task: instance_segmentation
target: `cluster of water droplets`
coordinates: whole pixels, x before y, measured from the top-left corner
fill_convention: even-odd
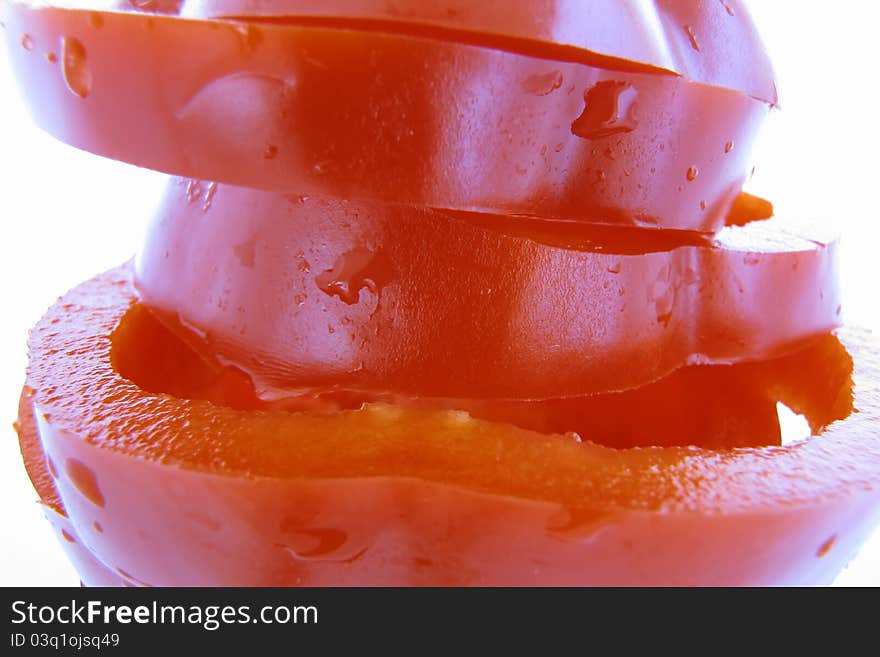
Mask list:
[[[219,187],[217,182],[205,182],[195,179],[190,179],[185,181],[181,180],[179,184],[183,185],[185,190],[184,195],[187,204],[193,204],[200,203],[202,211],[206,212],[210,210],[212,206]]]
[[[85,99],[92,92],[93,82],[93,76],[89,63],[87,50],[82,41],[75,36],[65,35],[60,38],[60,72],[67,89],[71,93],[79,98]],[[22,48],[29,52],[34,52],[38,45],[33,37],[29,34],[23,34],[20,41]],[[103,18],[96,11],[90,14],[89,24],[92,29],[100,29],[103,25]],[[46,61],[52,64],[59,62],[59,55],[51,48],[45,51]]]

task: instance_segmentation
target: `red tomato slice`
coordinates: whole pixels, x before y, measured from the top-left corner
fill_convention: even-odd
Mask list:
[[[484,215],[458,215],[413,207],[285,196],[241,188],[173,180],[137,259],[137,285],[144,302],[207,336],[212,350],[251,373],[265,397],[289,396],[294,389],[338,388],[421,396],[523,399],[546,399],[633,388],[652,381],[689,362],[721,362],[768,357],[838,325],[840,307],[835,243],[821,244],[768,222],[723,231],[713,240],[688,234],[556,224]]]
[[[152,373],[157,351],[128,317],[135,299],[126,269],[96,277],[59,300],[31,334],[29,377],[42,447],[56,469],[55,486],[80,540],[101,563],[133,582],[162,585],[585,584],[815,584],[829,581],[845,564],[876,521],[880,487],[880,447],[874,427],[880,417],[878,376],[880,353],[864,334],[846,331],[843,340],[859,357],[856,367],[836,338],[827,335],[798,353],[753,367],[754,386],[773,390],[819,425],[830,424],[821,436],[782,447],[716,450],[687,447],[617,450],[470,418],[465,413],[368,404],[363,409],[326,414],[249,411],[145,390],[121,374]],[[187,362],[171,381],[191,379]],[[853,393],[858,413],[848,417]]]
[[[343,198],[366,198],[449,209],[560,218],[603,223],[709,231],[721,227],[750,167],[749,152],[769,105],[738,91],[695,83],[679,77],[555,61],[435,38],[309,26],[237,22],[43,8],[13,2],[5,12],[12,64],[31,112],[38,125],[65,142],[99,154],[166,172],[260,189]]]
[[[642,65],[679,74],[686,79],[737,90],[775,104],[777,99],[771,64],[744,4],[738,0],[701,1],[697,0],[662,0],[642,2],[631,0],[393,0],[205,0],[132,2],[124,0],[118,3],[121,9],[168,13],[197,18],[237,17],[250,19],[259,18],[306,24],[342,25],[365,29],[428,35],[434,38],[476,43],[492,48],[538,54],[546,58],[595,64],[612,57],[614,67]]]

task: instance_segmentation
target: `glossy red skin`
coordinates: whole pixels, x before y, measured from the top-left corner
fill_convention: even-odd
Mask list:
[[[836,248],[795,236],[771,222],[723,231],[714,241],[700,237],[516,222],[515,218],[464,216],[406,206],[295,197],[180,180],[172,181],[136,260],[136,285],[144,302],[206,335],[213,351],[250,372],[266,395],[289,394],[291,389],[332,387],[453,398],[545,399],[633,388],[655,380],[690,361],[721,362],[763,358],[791,348],[798,341],[831,330],[839,321]]]
[[[504,49],[540,49],[548,58],[592,62],[601,57],[616,59],[621,64],[639,64],[676,73],[691,81],[732,88],[775,104],[776,94],[772,67],[745,6],[740,0],[699,1],[691,0],[663,0],[640,2],[629,0],[439,0],[229,0],[157,0],[136,6],[127,0],[119,1],[119,9],[178,14],[196,18],[234,17],[259,18],[292,22],[321,21],[354,24],[360,29],[430,33],[453,40],[461,40]]]
[[[42,447],[59,472],[54,484],[80,540],[110,571],[124,572],[130,582],[160,585],[672,585],[816,584],[829,582],[875,525],[880,494],[877,348],[862,334],[846,332],[845,342],[860,356],[854,374],[856,415],[831,424],[821,437],[784,447],[720,451],[686,448],[615,450],[440,412],[423,413],[379,405],[329,416],[239,411],[205,401],[190,401],[142,390],[111,370],[111,333],[134,300],[127,273],[120,269],[87,282],[61,299],[32,333],[29,377]],[[828,405],[851,408],[847,375],[853,363],[830,336],[809,357],[791,364],[793,374],[823,371],[814,381],[800,377]]]
[[[671,75],[600,68],[425,37],[293,25],[183,19],[166,16],[35,8],[13,2],[4,14],[11,62],[25,101],[38,125],[65,142],[108,157],[175,174],[274,191],[410,203],[421,206],[562,218],[590,222],[708,231],[720,228],[750,166],[749,150],[770,105],[738,91],[705,85]],[[32,50],[20,46],[26,33]]]

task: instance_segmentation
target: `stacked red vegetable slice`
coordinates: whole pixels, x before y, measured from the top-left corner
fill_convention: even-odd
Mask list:
[[[878,500],[876,350],[860,332],[833,333],[840,317],[835,241],[775,218],[767,203],[741,192],[757,127],[776,101],[772,69],[740,2],[429,2],[207,0],[125,3],[105,9],[9,2],[2,17],[23,94],[38,124],[62,140],[101,155],[175,174],[135,261],[85,283],[57,302],[34,331],[18,427],[26,466],[85,584],[312,585],[387,584],[748,584],[825,582],[835,575],[871,529]],[[805,416],[814,437],[787,444],[777,418],[780,403]]]
[[[662,231],[625,230],[471,214],[463,215],[416,207],[320,198],[289,199],[282,195],[222,185],[211,188],[211,202],[193,198],[194,183],[172,181],[136,263],[136,283],[143,302],[208,334],[214,350],[258,375],[265,387],[341,386],[425,396],[542,399],[629,389],[653,381],[690,362],[724,362],[765,357],[784,351],[805,337],[830,331],[840,319],[834,244],[822,244],[820,235],[796,235],[768,222],[723,231],[713,237]]]
[[[174,174],[282,192],[373,199],[461,210],[521,214],[618,224],[709,231],[719,228],[748,171],[750,147],[771,102],[751,96],[765,85],[729,88],[725,83],[748,83],[723,75],[707,83],[622,65],[607,53],[597,62],[557,61],[539,52],[509,51],[421,34],[358,30],[355,23],[328,27],[318,24],[202,20],[40,8],[13,3],[5,20],[10,32],[28,36],[31,49],[12,47],[13,64],[27,81],[23,94],[37,123],[57,137],[86,150]],[[756,70],[767,66],[762,50],[753,52]],[[718,6],[732,27],[747,19],[730,17]]]

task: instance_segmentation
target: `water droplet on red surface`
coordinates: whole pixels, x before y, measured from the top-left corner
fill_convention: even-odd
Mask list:
[[[670,322],[675,304],[676,292],[675,286],[672,281],[671,268],[667,265],[661,269],[656,280],[649,288],[649,298],[655,304],[656,318],[657,322],[666,327]]]
[[[584,93],[585,106],[583,112],[571,125],[571,133],[585,139],[599,139],[613,135],[631,132],[637,127],[638,123],[635,117],[638,93],[630,83],[615,81],[600,81]]]
[[[192,204],[202,196],[202,189],[201,182],[198,180],[192,179],[186,182],[186,199],[188,203]]]
[[[548,534],[556,538],[569,541],[590,542],[596,539],[600,533],[607,528],[606,514],[592,509],[562,508],[548,518],[545,528]]]
[[[34,47],[34,43],[32,38],[29,34],[24,34],[21,38],[21,44],[23,48],[27,51],[32,51]]]
[[[836,534],[830,537],[824,542],[819,547],[816,552],[816,556],[821,558],[828,554],[833,547],[835,542],[837,538]]]
[[[332,269],[325,271],[314,279],[316,284],[321,291],[331,296],[335,296],[351,306],[359,301],[360,290],[366,288],[378,296],[382,287],[393,278],[393,270],[391,262],[381,251],[375,252],[365,248],[356,248],[338,257]]]
[[[86,49],[80,41],[73,37],[62,37],[62,72],[64,80],[69,90],[75,95],[84,99],[90,93],[92,86],[92,75],[88,66]]]
[[[522,85],[523,90],[533,95],[544,96],[549,94],[561,87],[563,80],[562,74],[558,71],[553,71],[548,73],[532,75],[523,80]]]
[[[105,499],[98,485],[96,477],[93,471],[86,465],[82,462],[76,459],[68,458],[65,463],[65,469],[66,473],[74,487],[88,500],[95,505],[102,508],[105,506]]]
[[[694,181],[697,177],[699,173],[699,169],[695,166],[692,166],[687,169],[686,176],[688,181]]]
[[[214,182],[209,183],[205,192],[203,205],[202,207],[203,211],[207,212],[211,207],[218,188],[218,183]]]
[[[689,25],[685,25],[684,28],[687,34],[692,47],[692,48],[698,52],[700,51],[700,46],[692,27]]]
[[[339,529],[327,528],[304,528],[289,532],[287,543],[279,546],[284,549],[295,559],[301,561],[329,561],[350,563],[360,558],[367,551],[367,547],[363,547],[358,551],[355,546],[350,545],[347,533]]]

